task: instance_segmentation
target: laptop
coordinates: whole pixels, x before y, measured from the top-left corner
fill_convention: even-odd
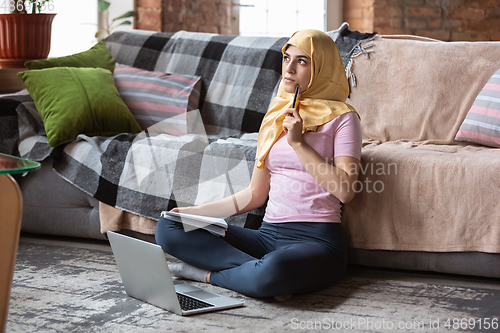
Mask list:
[[[134,238],[114,232],[108,231],[107,235],[127,294],[132,297],[159,307],[179,315],[189,315],[243,306],[243,302],[209,292],[188,284],[178,284],[174,285],[163,250],[159,245]]]

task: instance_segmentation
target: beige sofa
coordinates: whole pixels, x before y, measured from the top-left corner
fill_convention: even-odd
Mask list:
[[[374,41],[368,58],[362,55],[353,59],[352,70],[357,80],[348,101],[361,113],[364,140],[359,188],[364,187],[344,209],[342,222],[347,232],[351,249],[351,262],[367,265],[500,277],[500,149],[454,141],[455,135],[478,94],[491,77],[500,67],[500,42],[441,42],[424,38],[405,36],[385,36]]]
[[[407,36],[394,37],[386,36],[365,43],[365,52],[372,50],[368,59],[361,49],[349,67],[354,74],[349,102],[360,112],[364,139],[358,192],[353,201],[343,207],[343,225],[348,236],[351,263],[383,267],[500,277],[500,169],[500,149],[454,142],[455,135],[477,95],[494,72],[500,68],[500,42],[457,42],[449,43]],[[23,230],[27,232],[84,237],[103,238],[102,233],[108,230],[130,230],[150,236],[155,232],[156,221],[107,205],[64,180],[52,171],[52,156],[42,161],[42,170],[25,177],[20,184],[25,201],[23,216]],[[199,52],[195,45],[212,38],[215,43],[206,43],[207,57],[212,57],[215,48],[225,48],[226,44],[220,42],[230,38],[226,36],[193,33],[165,42],[171,35],[139,31],[130,36],[126,33],[116,33],[110,44],[114,57],[131,67],[137,63],[152,64],[150,70],[165,70],[174,73],[190,72],[199,57],[185,56],[182,51]],[[202,110],[209,112],[208,121],[229,122],[233,118],[224,116],[214,106],[220,100],[212,94],[220,90],[214,89],[205,95]],[[272,48],[262,47],[260,52],[281,57],[279,51],[285,40],[256,38],[253,43],[265,41]],[[237,57],[223,49],[231,64],[247,63],[248,54],[240,50]],[[255,117],[241,118],[245,126],[257,129],[261,115],[254,111]],[[204,60],[208,72],[215,71],[223,62]],[[267,68],[263,68],[267,92],[274,85]],[[240,93],[256,90],[251,100],[264,95],[259,89],[238,87]],[[3,117],[3,124],[10,118],[12,127],[18,126],[17,118],[11,112]],[[250,41],[237,40],[239,46],[252,47]],[[3,105],[24,105],[6,98]],[[171,47],[173,53],[166,54],[162,42]],[[245,155],[249,162],[254,160],[250,149]],[[210,84],[212,76],[200,75]],[[243,225],[256,228],[257,223]],[[224,66],[218,73],[227,73]],[[279,73],[273,79],[279,81]]]

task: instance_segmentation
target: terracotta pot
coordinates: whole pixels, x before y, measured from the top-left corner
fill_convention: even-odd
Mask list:
[[[51,33],[52,22],[56,14],[41,14],[0,14],[0,68],[4,68],[23,67],[26,60],[46,59],[50,51]]]

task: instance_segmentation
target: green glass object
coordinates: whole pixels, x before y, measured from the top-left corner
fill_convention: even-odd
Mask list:
[[[0,174],[18,174],[36,170],[36,169],[40,168],[40,163],[26,159],[21,158],[5,154],[0,153]]]

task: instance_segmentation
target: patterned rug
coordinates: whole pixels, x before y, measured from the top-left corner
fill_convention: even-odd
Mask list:
[[[129,297],[125,293],[112,253],[108,250],[26,242],[21,239],[17,260],[6,332],[157,332],[161,331],[186,332],[242,332],[323,331],[355,331],[467,332],[476,331],[497,332],[500,313],[500,289],[496,280],[474,280],[382,270],[371,270],[353,267],[337,286],[310,295],[295,295],[288,300],[280,301],[273,299],[253,299],[234,292],[205,284],[192,283],[213,292],[244,300],[245,307],[187,317],[179,316]]]

